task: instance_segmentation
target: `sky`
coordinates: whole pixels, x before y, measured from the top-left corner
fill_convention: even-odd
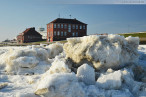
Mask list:
[[[50,22],[59,17],[59,13],[60,14],[60,18],[70,18],[70,14],[72,19],[75,18],[87,24],[87,33],[88,35],[93,34],[109,33],[110,34],[122,33],[135,32],[146,31],[146,9],[145,0],[143,0],[144,4],[116,4],[115,0],[111,0],[111,2],[103,2],[107,0],[89,0],[77,0],[26,0],[0,0],[0,33],[1,33],[0,37],[0,41],[2,41],[6,39],[11,39],[15,38],[18,34],[22,32],[27,28],[34,27],[35,27],[37,31],[39,27],[44,27],[46,30],[46,24]]]

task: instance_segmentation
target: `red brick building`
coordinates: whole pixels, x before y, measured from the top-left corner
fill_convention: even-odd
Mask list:
[[[24,31],[25,32],[20,33],[17,37],[17,43],[26,43],[33,42],[42,41],[42,35],[36,31],[34,27],[33,28],[29,28]]]
[[[51,22],[47,24],[47,41],[51,42],[54,41],[66,40],[66,38],[73,37],[79,37],[86,36],[87,34],[87,24],[84,23],[76,19],[70,19],[58,18],[56,19]]]

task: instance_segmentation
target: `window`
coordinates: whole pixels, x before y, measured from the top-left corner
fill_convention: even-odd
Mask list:
[[[85,29],[85,25],[83,25],[83,29]]]
[[[61,36],[63,36],[63,31],[61,31]]]
[[[65,30],[67,27],[66,23],[64,26]]]
[[[75,25],[74,24],[72,28],[75,29]]]
[[[74,33],[73,31],[72,36],[75,36],[75,32]]]
[[[61,28],[63,28],[63,24],[61,24]]]
[[[59,30],[57,34],[59,37],[60,33]]]
[[[78,32],[76,32],[76,36],[78,36]]]
[[[56,36],[56,31],[54,31],[54,36]]]
[[[64,36],[68,35],[67,34],[67,32],[64,32]]]
[[[56,28],[56,24],[54,24],[54,28]]]
[[[58,28],[60,28],[60,24],[58,24]]]
[[[48,30],[50,27],[50,23],[48,26]]]
[[[80,29],[82,29],[82,25],[80,25]]]
[[[76,29],[78,29],[78,25],[76,25]]]
[[[71,32],[71,25],[69,23],[68,28],[68,32]]]

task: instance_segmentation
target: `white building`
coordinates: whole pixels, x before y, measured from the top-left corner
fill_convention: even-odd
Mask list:
[[[47,31],[45,31],[45,28],[40,27],[38,32],[42,35],[42,39],[47,39]]]

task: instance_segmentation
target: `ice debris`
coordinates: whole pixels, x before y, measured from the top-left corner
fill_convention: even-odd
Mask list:
[[[119,68],[126,64],[127,63],[136,63],[138,60],[138,53],[137,49],[139,44],[139,38],[137,37],[130,37],[124,38],[124,36],[116,35],[101,36],[91,35],[92,36],[87,36],[76,38],[69,38],[67,39],[67,43],[65,43],[63,47],[66,55],[66,59],[70,58],[74,63],[75,64],[77,64],[76,68],[83,64],[81,63],[88,62],[88,64],[92,66],[97,70],[101,70],[111,68]]]

